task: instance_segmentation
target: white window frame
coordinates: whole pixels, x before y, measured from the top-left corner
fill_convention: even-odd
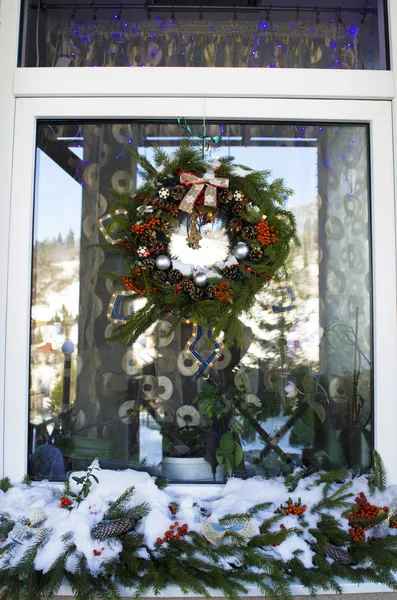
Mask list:
[[[397,419],[397,403],[389,400],[397,395],[397,379],[395,365],[397,361],[397,321],[395,311],[396,284],[395,265],[394,188],[392,150],[392,116],[391,103],[386,101],[314,100],[239,98],[148,98],[20,98],[16,103],[11,207],[6,346],[5,411],[4,441],[5,445],[4,465],[5,473],[15,479],[20,479],[27,471],[27,434],[28,416],[31,255],[37,120],[42,119],[92,119],[167,118],[176,119],[181,112],[188,118],[233,119],[244,122],[242,115],[249,115],[249,119],[256,120],[296,122],[301,121],[370,123],[371,182],[372,212],[374,302],[375,395],[375,446],[382,456],[392,482],[397,482],[397,437],[394,432]]]
[[[36,123],[38,119],[143,118],[185,116],[244,120],[244,114],[253,119],[293,121],[297,120],[370,123],[370,139],[374,296],[375,446],[383,456],[391,483],[397,484],[397,437],[395,433],[397,406],[396,237],[393,179],[393,156],[397,157],[397,79],[394,72],[273,69],[182,69],[162,68],[17,69],[20,0],[0,0],[0,477],[8,474],[14,482],[26,473],[27,449],[29,338],[32,220]],[[391,68],[397,65],[397,1],[388,0]],[[384,586],[368,583],[362,586],[342,583],[344,593],[390,591]],[[187,491],[202,495],[209,492],[204,487],[184,486]],[[170,587],[165,595],[175,597],[181,596],[180,590]],[[292,586],[295,594],[308,594],[301,586]],[[252,587],[248,595],[260,596],[260,592]],[[71,595],[70,588],[64,587],[58,593]]]

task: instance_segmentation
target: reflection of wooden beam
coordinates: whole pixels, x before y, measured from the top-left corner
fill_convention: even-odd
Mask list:
[[[308,403],[302,402],[293,414],[280,429],[276,439],[281,439],[291,428],[297,419],[299,419],[306,411],[308,407]],[[270,452],[276,448],[272,445],[268,445],[262,450],[261,455],[264,459]]]
[[[42,136],[38,136],[38,148],[41,150],[59,166],[75,180],[81,183],[79,176],[83,171],[83,164],[80,158],[70,150],[69,146],[71,145],[71,141],[59,140],[55,142],[50,141]]]
[[[237,402],[236,406],[238,410],[243,417],[247,419],[252,426],[266,443],[264,451],[260,454],[265,456],[270,453],[272,449],[285,463],[290,464],[292,460],[277,444],[273,443],[273,439],[262,427],[250,413],[246,409],[242,408],[241,404]],[[266,452],[266,454],[262,453]]]

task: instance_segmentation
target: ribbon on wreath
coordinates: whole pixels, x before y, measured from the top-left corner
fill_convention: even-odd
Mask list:
[[[223,524],[211,522],[209,519],[202,519],[202,528],[204,537],[210,542],[214,544],[219,544],[225,535],[229,533],[234,533],[239,535],[248,539],[253,537],[256,532],[256,528],[252,520],[236,520]]]
[[[229,186],[229,179],[225,178],[217,178],[214,174],[208,173],[201,177],[189,172],[180,172],[180,183],[191,187],[180,203],[179,209],[187,213],[191,213],[198,198],[203,189],[205,189],[204,196],[204,205],[215,208],[217,207],[217,189],[227,189]]]

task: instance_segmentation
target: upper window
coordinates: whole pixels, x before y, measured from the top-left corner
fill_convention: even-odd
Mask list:
[[[67,470],[86,467],[95,456],[108,468],[140,468],[181,481],[223,481],[226,468],[241,477],[259,474],[272,475],[300,465],[311,468],[347,466],[365,470],[370,464],[372,444],[372,309],[369,214],[368,133],[367,126],[266,122],[207,124],[207,133],[222,138],[211,150],[213,160],[234,156],[236,163],[256,170],[270,169],[269,182],[281,188],[279,177],[295,192],[281,195],[282,208],[294,214],[301,246],[294,246],[282,277],[269,282],[257,297],[252,313],[240,316],[243,345],[230,345],[214,357],[199,379],[196,358],[207,360],[213,353],[214,341],[204,327],[200,338],[188,318],[174,330],[174,310],[142,332],[129,347],[109,340],[118,323],[137,313],[145,299],[129,300],[122,276],[132,270],[120,254],[102,244],[113,237],[109,228],[120,198],[132,197],[143,183],[142,174],[128,148],[132,148],[152,162],[156,145],[166,157],[178,147],[183,130],[173,123],[149,120],[124,122],[48,122],[39,124],[37,142],[32,290],[29,471],[34,478],[62,479]],[[165,294],[188,295],[214,306],[225,299],[210,289],[211,275],[200,281],[187,275],[189,286],[179,285],[190,263],[199,273],[226,257],[231,250],[226,232],[196,200],[194,229],[186,219],[168,231],[169,243],[163,233],[141,225],[149,220],[145,212],[133,223],[130,244],[138,242],[139,266],[131,275],[138,289],[144,277]],[[239,197],[218,193],[217,204],[231,216],[227,223],[243,247],[221,270],[229,288],[235,290],[248,277],[260,277],[261,259],[270,235],[253,227]],[[169,213],[188,191],[171,177],[152,199],[156,217]],[[101,277],[99,271],[116,274],[111,280]],[[161,265],[167,251],[173,263]],[[145,204],[145,189],[136,200]],[[188,124],[195,131],[201,123]],[[185,240],[195,233],[197,240]]]
[[[260,0],[219,0],[215,5],[208,0],[198,3],[187,0],[166,0],[162,3],[139,1],[124,3],[115,0],[79,3],[52,0],[48,2],[24,0],[21,34],[20,66],[39,67],[129,66],[134,67],[239,67],[340,69],[388,69],[385,0],[350,0],[345,7],[340,7],[340,0],[316,0],[316,6],[309,0],[291,0],[286,7],[282,0],[273,0],[272,5],[263,5]]]

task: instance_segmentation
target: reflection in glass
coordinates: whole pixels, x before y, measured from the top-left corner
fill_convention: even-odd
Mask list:
[[[129,145],[152,159],[152,143],[160,143],[166,152],[172,152],[181,129],[175,124],[155,122],[125,123],[40,124],[38,137],[33,268],[29,468],[33,478],[61,479],[67,470],[86,467],[96,456],[105,468],[135,468],[180,481],[224,481],[226,461],[219,457],[243,453],[234,474],[241,477],[263,474],[270,476],[303,465],[310,469],[349,466],[363,472],[370,464],[372,444],[372,343],[367,131],[365,126],[300,125],[255,123],[241,125],[237,123],[208,124],[209,133],[223,136],[219,147],[210,148],[214,160],[227,154],[253,169],[271,169],[274,178],[282,177],[296,193],[282,200],[296,218],[301,247],[293,248],[285,277],[274,282],[256,298],[255,310],[243,317],[244,348],[225,348],[206,378],[192,379],[198,367],[184,349],[194,327],[188,320],[174,330],[172,314],[145,332],[132,346],[124,347],[110,340],[118,320],[127,318],[146,300],[120,302],[115,313],[108,305],[123,289],[119,282],[100,277],[98,271],[123,272],[122,260],[117,253],[104,249],[99,219],[109,213],[115,200],[110,192],[132,194],[142,179],[128,149]],[[172,251],[182,264],[202,268],[229,255],[225,237],[216,222],[201,232],[200,248],[186,249],[186,224],[172,234]],[[196,347],[203,356],[212,351],[212,342],[205,330]],[[290,288],[296,298],[294,310],[276,311],[291,306]]]

